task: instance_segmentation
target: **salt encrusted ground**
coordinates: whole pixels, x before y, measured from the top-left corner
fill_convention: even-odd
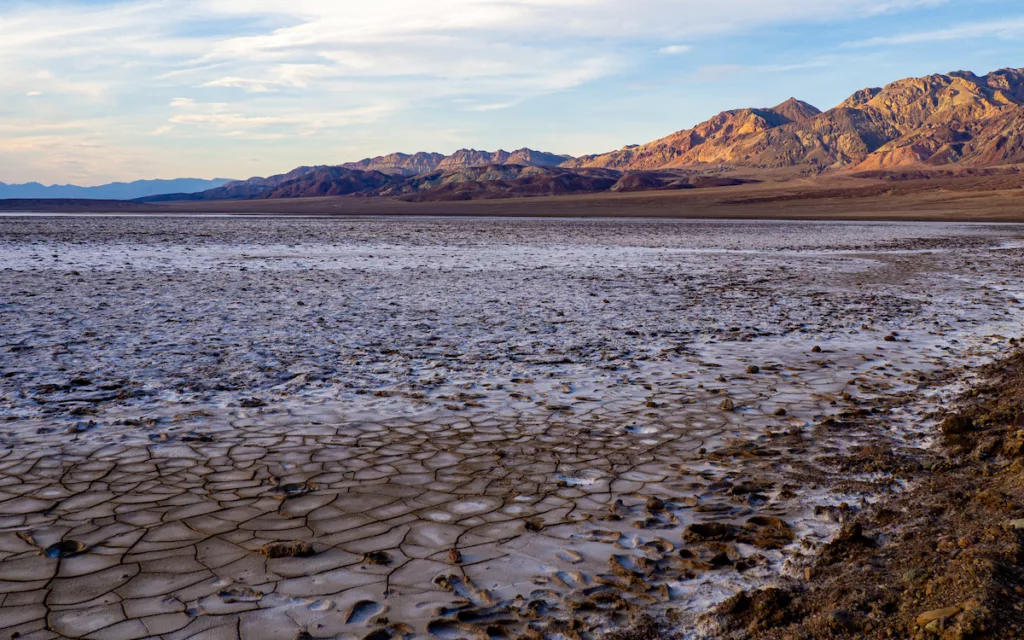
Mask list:
[[[652,612],[686,630],[689,614],[796,567],[830,535],[840,515],[901,485],[899,465],[851,470],[851,452],[924,446],[931,411],[954,391],[960,370],[997,355],[1020,330],[1024,226],[568,220],[96,218],[0,218],[0,585],[0,637],[51,638],[517,637],[588,638]],[[267,558],[265,545],[294,541],[301,557]]]

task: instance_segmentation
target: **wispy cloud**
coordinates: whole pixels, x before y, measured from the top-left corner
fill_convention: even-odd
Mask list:
[[[518,103],[512,102],[508,102],[504,103],[497,103],[466,106],[464,110],[478,112],[486,112],[506,109],[514,107]]]
[[[310,111],[306,110],[287,112],[274,109],[275,115],[262,115],[249,112],[242,107],[228,103],[200,102],[187,98],[175,98],[170,105],[177,111],[168,121],[173,125],[192,126],[227,135],[236,135],[261,133],[265,135],[284,136],[290,133],[301,135],[314,135],[353,125],[371,122],[382,117],[391,111],[392,107],[386,104],[369,105],[346,110],[322,111]]]
[[[752,73],[781,73],[809,69],[828,67],[833,61],[833,57],[820,57],[798,63],[786,64],[754,65],[724,64],[718,65],[705,65],[697,68],[695,72],[686,77],[688,81],[717,82],[730,81],[740,75]]]
[[[861,48],[904,45],[983,38],[1018,39],[1024,35],[1024,17],[1014,19],[963,24],[948,28],[901,34],[892,36],[876,37],[859,41],[850,42],[843,45],[849,48]]]
[[[302,138],[319,143],[326,156],[332,149],[349,149],[360,127],[422,110],[497,112],[640,68],[665,55],[695,54],[708,39],[753,32],[772,25],[821,24],[941,5],[945,0],[10,0],[0,15],[0,92],[7,111],[19,118],[42,112],[55,119],[83,113],[97,123],[88,138],[66,135],[64,143],[78,149],[87,144],[99,145],[77,159],[76,176],[94,160],[97,176],[112,167],[128,167],[130,173],[148,165],[136,161],[147,153],[145,145],[169,144],[201,133],[212,140]],[[50,155],[0,155],[17,171]],[[419,126],[392,134],[393,138],[421,138]],[[228,146],[217,161],[230,164]],[[154,157],[167,157],[154,146],[147,150]],[[210,173],[233,173],[228,165]]]

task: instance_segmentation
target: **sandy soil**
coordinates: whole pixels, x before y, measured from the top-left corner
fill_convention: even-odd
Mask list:
[[[0,225],[0,629],[32,638],[273,638],[594,637],[651,619],[661,637],[701,635],[700,615],[729,598],[802,575],[850,515],[904,490],[920,469],[900,461],[924,457],[939,407],[957,395],[962,372],[1001,355],[1019,329],[1024,227],[1003,225],[398,218],[338,219],[270,218],[6,217]],[[892,465],[852,462],[867,446],[894,453]]]
[[[1006,173],[952,177],[915,178],[912,171],[909,179],[859,178],[841,174],[810,178],[787,175],[762,175],[756,172],[747,177],[764,178],[765,183],[682,191],[662,191],[437,203],[412,203],[386,198],[339,197],[217,202],[190,202],[147,205],[120,203],[105,210],[151,214],[204,214],[333,216],[337,215],[566,217],[579,218],[612,217],[639,218],[942,221],[1024,222],[1024,174]],[[96,202],[28,202],[0,201],[0,211],[40,211],[95,212],[105,209]]]
[[[799,189],[793,192],[753,185],[710,190],[544,198],[447,203],[407,203],[398,201],[348,198],[319,198],[298,200],[167,206],[168,213],[232,213],[252,214],[454,216],[568,217],[575,218],[618,217],[635,218],[839,220],[1024,222],[1024,193],[1015,189],[983,192],[934,190],[905,194],[878,194],[875,186],[848,194],[823,189],[821,195]]]

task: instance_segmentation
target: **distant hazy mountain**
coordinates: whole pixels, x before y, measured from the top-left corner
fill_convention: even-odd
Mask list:
[[[74,185],[58,185],[46,186],[36,182],[21,184],[7,184],[0,182],[0,199],[82,199],[129,200],[163,194],[174,193],[192,193],[217,188],[232,181],[227,179],[204,180],[200,179],[185,178],[165,180],[143,180],[127,183],[119,182],[91,187],[82,187]]]

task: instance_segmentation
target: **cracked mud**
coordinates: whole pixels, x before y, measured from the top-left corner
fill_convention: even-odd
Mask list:
[[[736,593],[793,572],[836,532],[841,516],[904,486],[900,453],[927,444],[934,410],[958,391],[957,374],[1001,354],[1020,331],[1024,229],[1018,226],[569,220],[0,217],[0,638],[594,638],[653,616],[689,636],[693,617]],[[858,463],[864,449],[889,451],[893,464]]]

